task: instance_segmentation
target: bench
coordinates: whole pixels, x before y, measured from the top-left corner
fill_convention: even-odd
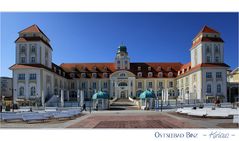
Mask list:
[[[16,114],[2,114],[2,120],[6,122],[13,121],[17,121],[22,120],[22,114],[18,114],[20,113]]]
[[[192,116],[203,117],[207,115],[206,109],[197,109],[195,110],[190,110],[192,111],[188,112],[188,115]]]
[[[191,108],[182,108],[181,112],[179,113],[183,114],[187,114],[193,109]]]
[[[48,112],[57,111],[57,107],[45,107],[45,112]]]
[[[214,110],[208,110],[207,113],[206,117],[210,117],[221,118],[228,118],[229,116],[229,111],[225,110],[222,110],[216,109]]]
[[[42,121],[43,122],[48,119],[48,118],[44,116],[45,115],[38,113],[34,113],[36,114],[28,114],[22,115],[23,122],[24,121],[28,123],[36,121]]]
[[[62,119],[71,119],[74,115],[71,113],[65,112],[62,112],[58,113],[54,113],[54,116],[53,117],[59,120]]]

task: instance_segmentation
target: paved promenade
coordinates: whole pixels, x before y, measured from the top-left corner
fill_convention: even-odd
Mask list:
[[[121,110],[117,111],[95,111],[90,114],[87,110],[83,115],[76,118],[72,120],[66,120],[60,121],[56,120],[52,120],[42,123],[28,124],[24,122],[19,122],[11,123],[1,122],[0,128],[101,128],[99,129],[106,128],[237,128],[236,124],[232,124],[232,119],[220,119],[200,118],[192,117],[178,114],[172,111],[168,111],[160,112],[152,111],[130,110]]]

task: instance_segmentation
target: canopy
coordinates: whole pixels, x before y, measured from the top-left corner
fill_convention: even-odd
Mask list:
[[[153,91],[149,90],[146,90],[140,94],[140,99],[153,98],[155,98],[155,95]]]
[[[108,99],[109,95],[104,92],[100,91],[96,93],[92,96],[92,99]]]

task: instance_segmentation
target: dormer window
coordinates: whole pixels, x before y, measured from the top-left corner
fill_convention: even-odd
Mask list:
[[[142,72],[138,72],[137,75],[138,77],[142,77]]]
[[[105,71],[107,71],[107,67],[105,65],[104,70]]]
[[[85,65],[83,68],[84,72],[86,69]]]
[[[162,69],[160,65],[157,69],[159,71],[163,70]]]
[[[86,74],[85,73],[81,73],[81,77],[84,78],[86,77]]]
[[[95,78],[97,77],[97,74],[96,73],[92,73],[92,77]]]
[[[163,73],[161,72],[159,72],[158,75],[159,78],[162,78],[163,77]]]
[[[148,72],[148,77],[152,77],[153,75],[153,73],[152,72]]]
[[[63,72],[63,77],[65,77],[65,72]]]
[[[169,72],[168,75],[168,77],[173,77],[173,73],[171,72]]]
[[[61,75],[61,70],[59,70],[59,75]]]
[[[95,67],[94,65],[93,70],[96,71],[96,66]]]
[[[56,67],[54,67],[54,72],[56,72]]]
[[[76,74],[72,73],[70,74],[71,78],[74,78],[76,76],[74,75]]]
[[[169,67],[168,66],[167,71],[171,71],[171,67]]]
[[[151,67],[148,67],[148,71],[151,71]]]
[[[141,67],[139,65],[138,67],[138,71],[141,71]]]
[[[104,78],[108,78],[108,74],[106,73],[103,74]]]

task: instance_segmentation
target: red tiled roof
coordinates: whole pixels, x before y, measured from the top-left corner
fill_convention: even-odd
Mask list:
[[[153,73],[153,77],[158,77],[158,72],[163,72],[163,77],[168,77],[168,73],[171,72],[173,73],[173,77],[176,77],[177,75],[177,70],[179,70],[181,68],[182,64],[180,63],[131,63],[130,66],[130,70],[127,70],[133,73],[137,76],[137,74],[138,72],[142,72],[142,77],[148,77],[148,72],[152,72]],[[116,71],[114,63],[75,63],[71,64],[65,63],[60,65],[66,72],[76,72],[79,74],[76,76],[80,77],[80,74],[78,73],[86,73],[86,78],[91,77],[92,73],[97,73],[97,77],[99,78],[103,77],[103,73],[106,72],[110,74]],[[151,67],[151,71],[148,71],[148,67]],[[142,70],[138,71],[138,67],[141,67],[141,69]],[[103,69],[107,66],[107,70]],[[168,68],[171,68],[171,70],[168,70]],[[158,69],[160,66],[161,70]],[[96,69],[93,68],[96,67]]]
[[[196,46],[202,42],[225,42],[219,37],[214,38],[216,37],[203,37],[199,39],[199,40],[192,44],[192,48],[196,47]]]
[[[56,64],[52,63],[52,68],[49,68],[44,65],[40,64],[16,64],[12,65],[9,69],[11,70],[16,69],[29,69],[38,68],[42,68],[50,71],[55,73],[56,74],[60,75],[61,76],[63,76],[63,73],[61,73],[61,75],[59,74],[59,70],[62,70],[60,71],[64,72],[64,70],[58,66]],[[68,75],[65,71],[65,77],[68,78],[70,77]],[[54,67],[56,67],[56,72],[54,71]]]
[[[39,32],[43,34],[45,36],[46,36],[47,39],[49,40],[49,39],[39,27],[35,24],[33,24],[33,25],[24,29],[19,32],[20,33],[39,33]]]
[[[21,42],[34,41],[41,41],[51,48],[52,49],[51,45],[40,37],[18,37],[15,42]]]
[[[199,64],[195,66],[192,68],[191,67],[191,62],[189,63],[184,65],[180,70],[180,74],[177,76],[185,75],[183,74],[188,74],[188,73],[203,67],[229,67],[227,64],[223,63],[205,63]],[[189,70],[185,69],[188,67],[189,67]],[[182,73],[182,71],[184,68],[184,73]]]
[[[200,32],[203,33],[218,33],[218,34],[220,33],[215,30],[211,28],[206,25],[205,25]]]

